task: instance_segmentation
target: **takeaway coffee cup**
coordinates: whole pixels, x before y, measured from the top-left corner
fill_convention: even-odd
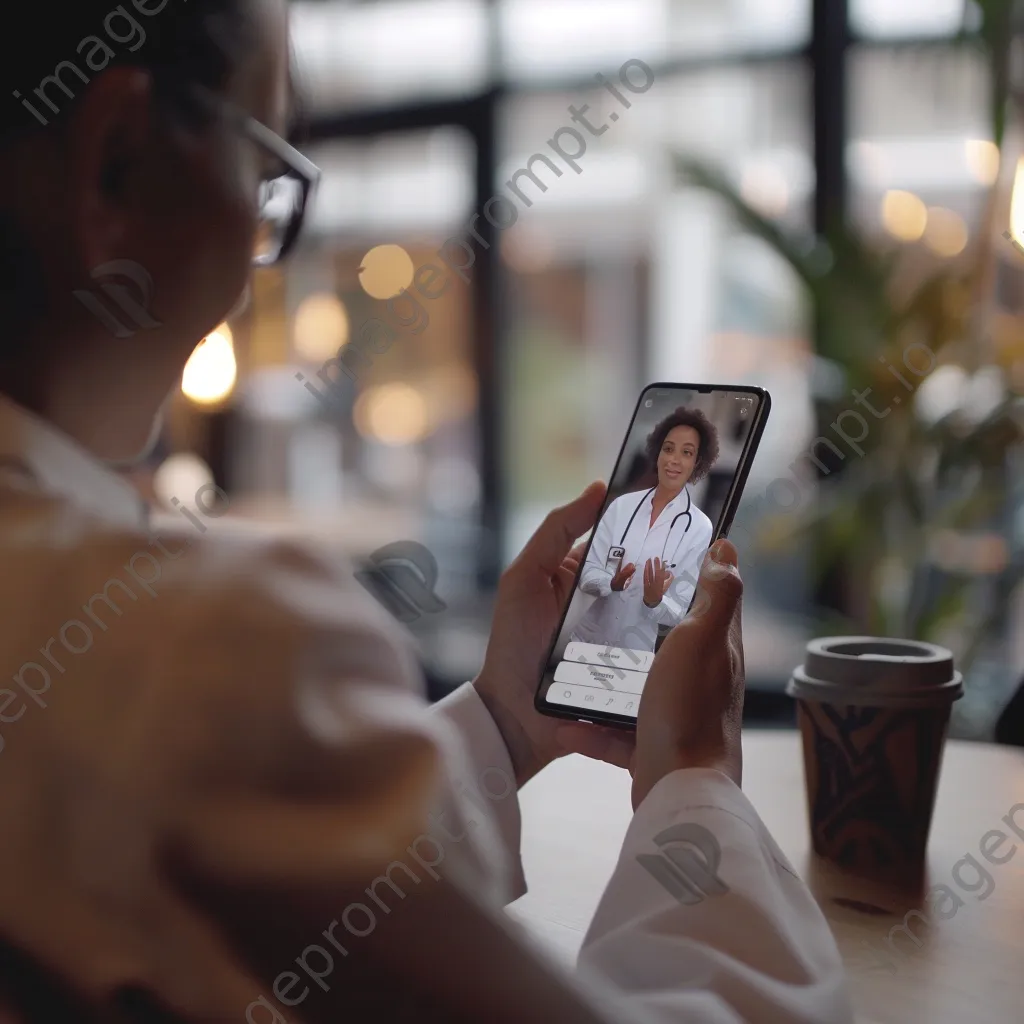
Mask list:
[[[922,642],[870,637],[817,638],[808,644],[804,664],[795,669],[786,690],[796,701],[804,754],[811,836],[815,853],[856,873],[882,878],[914,876],[923,867],[943,749],[953,702],[963,695],[962,679],[947,649]]]

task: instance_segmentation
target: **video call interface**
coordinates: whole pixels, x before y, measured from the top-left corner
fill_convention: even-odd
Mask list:
[[[612,474],[608,496],[541,684],[541,694],[549,705],[636,718],[646,679],[660,641],[689,612],[703,560],[716,532],[761,400],[755,395],[734,390],[704,394],[689,390],[652,389],[644,394],[621,457]]]

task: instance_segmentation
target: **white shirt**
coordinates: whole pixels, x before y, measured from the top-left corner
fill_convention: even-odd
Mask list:
[[[533,950],[499,911],[503,903],[525,891],[519,859],[519,813],[508,752],[485,707],[468,684],[428,711],[413,654],[400,629],[354,582],[348,568],[298,544],[201,533],[182,519],[182,532],[150,534],[133,490],[43,423],[0,398],[0,670],[7,689],[0,689],[0,933],[91,1009],[105,1008],[125,985],[147,992],[182,1020],[287,1024],[322,1020],[602,1024],[654,1022],[847,1022],[852,1020],[835,943],[818,908],[737,786],[714,770],[678,771],[659,782],[637,813],[584,945],[577,975],[566,975]],[[659,850],[654,837],[678,822],[704,826],[721,846],[719,873],[729,892],[694,906],[680,903],[636,858]]]
[[[711,520],[689,499],[685,487],[662,511],[652,526],[654,492],[630,492],[614,500],[600,520],[580,581],[580,591],[597,597],[574,629],[572,638],[584,642],[648,651],[654,651],[659,625],[674,626],[685,617],[713,531]],[[661,602],[653,608],[644,602],[643,574],[646,562],[656,558],[667,562],[674,577]],[[608,551],[616,545],[626,548],[621,565],[634,564],[635,572],[622,591],[612,591],[613,568],[607,565]]]

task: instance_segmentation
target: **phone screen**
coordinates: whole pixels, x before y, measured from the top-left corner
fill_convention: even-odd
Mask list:
[[[608,494],[594,530],[567,609],[546,663],[536,699],[537,708],[547,714],[633,726],[648,673],[661,640],[690,611],[701,566],[709,547],[729,530],[770,406],[769,394],[760,388],[658,384],[645,389],[639,401],[610,480]]]

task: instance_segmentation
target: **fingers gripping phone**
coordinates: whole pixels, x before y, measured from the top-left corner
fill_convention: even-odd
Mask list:
[[[638,401],[610,479],[607,496],[581,562],[572,594],[545,664],[534,702],[540,713],[555,716],[634,729],[644,684],[661,640],[691,610],[703,558],[716,539],[727,537],[770,411],[769,392],[757,387],[661,383],[646,387]]]

